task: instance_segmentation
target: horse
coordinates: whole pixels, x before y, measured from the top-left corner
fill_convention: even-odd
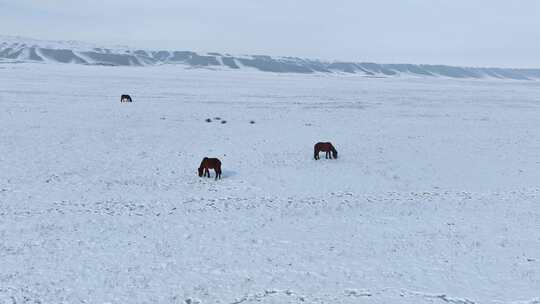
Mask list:
[[[203,175],[209,177],[210,177],[209,169],[214,169],[215,171],[215,179],[221,179],[221,172],[222,174],[221,166],[221,162],[220,160],[216,158],[212,158],[204,157],[198,169],[198,173],[199,177],[203,177]]]
[[[333,159],[331,158],[337,159],[338,156],[338,152],[330,142],[319,142],[315,144],[314,149],[314,159],[317,160],[321,157],[319,157],[319,152],[322,151],[326,152],[326,159]]]
[[[132,100],[130,96],[130,95],[123,94],[125,95],[121,95],[121,103],[124,102],[132,102]]]

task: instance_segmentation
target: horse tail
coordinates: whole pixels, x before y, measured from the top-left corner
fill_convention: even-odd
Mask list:
[[[217,159],[215,171],[216,171],[216,179],[221,179],[222,170],[221,169],[221,161],[218,159]]]

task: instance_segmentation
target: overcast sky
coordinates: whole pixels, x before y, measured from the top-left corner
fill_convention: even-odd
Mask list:
[[[66,0],[0,0],[0,34],[25,36],[32,38],[58,40],[77,40],[106,44],[119,44],[156,49],[171,49],[227,52],[235,54],[259,54],[299,56],[333,60],[368,61],[384,63],[435,63],[470,66],[533,67],[540,68],[540,0],[291,0],[98,0],[88,1]]]

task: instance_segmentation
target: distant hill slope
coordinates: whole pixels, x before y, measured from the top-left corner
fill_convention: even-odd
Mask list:
[[[469,78],[491,78],[525,80],[540,79],[540,69],[481,68],[465,67],[458,67],[443,65],[391,64],[383,64],[359,62],[331,62],[293,57],[274,57],[262,55],[249,55],[235,56],[227,54],[213,53],[198,53],[190,51],[151,50],[133,49],[126,47],[105,48],[89,44],[71,41],[50,41],[36,40],[18,37],[0,36],[0,60],[50,62],[95,65],[124,66],[138,66],[168,64],[181,64],[194,67],[221,67],[231,69],[237,69],[252,68],[260,71],[282,73],[341,73],[360,74],[368,76],[386,76],[409,75],[431,77]]]

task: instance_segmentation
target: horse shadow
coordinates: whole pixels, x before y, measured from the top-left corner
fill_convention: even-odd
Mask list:
[[[227,178],[232,177],[237,175],[238,173],[237,171],[229,170],[222,170],[222,178]]]

